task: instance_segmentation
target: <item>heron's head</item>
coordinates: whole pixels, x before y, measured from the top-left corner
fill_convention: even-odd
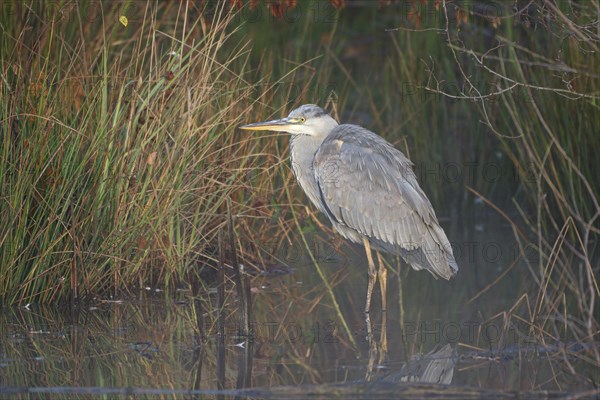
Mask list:
[[[259,122],[241,126],[240,128],[244,130],[285,132],[295,135],[326,136],[334,128],[338,125],[336,121],[319,106],[311,104],[301,106],[293,111],[285,118],[263,122]]]

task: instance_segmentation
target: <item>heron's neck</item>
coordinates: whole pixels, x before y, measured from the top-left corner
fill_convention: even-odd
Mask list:
[[[315,154],[327,135],[320,136],[298,135],[292,135],[290,139],[290,156],[291,166],[298,182],[313,204],[323,211],[320,200],[319,189],[314,174],[314,170],[313,163]]]
[[[321,145],[330,132],[336,128],[339,124],[334,119],[327,115],[319,119],[318,124],[312,127],[312,134],[308,135],[302,134],[296,135],[292,134],[290,138],[290,156],[294,158],[300,163],[300,159],[306,159],[312,165],[313,158],[320,145]]]
[[[306,157],[306,158],[310,158],[311,161],[319,147],[323,142],[326,136],[295,135],[290,136],[290,153],[297,153],[292,155],[294,157],[298,159]]]

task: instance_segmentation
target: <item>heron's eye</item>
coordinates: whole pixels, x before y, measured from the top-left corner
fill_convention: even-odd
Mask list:
[[[298,120],[300,123],[304,123],[306,120],[306,118],[304,117],[299,117]]]

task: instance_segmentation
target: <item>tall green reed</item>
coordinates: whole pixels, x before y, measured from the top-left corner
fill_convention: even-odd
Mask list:
[[[597,73],[599,60],[597,55],[600,42],[595,31],[589,29],[591,21],[597,21],[597,10],[591,3],[574,7],[566,2],[552,3],[533,1],[515,12],[501,6],[490,9],[476,2],[470,5],[480,13],[470,13],[459,5],[444,4],[442,23],[434,31],[445,38],[455,81],[461,82],[458,91],[448,90],[438,84],[449,78],[448,71],[432,71],[427,86],[428,90],[454,100],[471,103],[478,113],[487,135],[494,137],[504,156],[510,160],[518,177],[512,213],[500,211],[511,225],[519,244],[521,264],[531,278],[531,284],[515,302],[514,307],[498,315],[507,325],[525,322],[527,334],[541,342],[596,342],[599,332],[597,309],[600,305],[598,250],[597,242],[600,234],[598,229],[600,184],[595,175],[600,166],[594,152],[599,144],[598,123],[599,78]],[[584,354],[569,354],[594,365],[600,365],[600,354],[593,344]],[[494,205],[498,201],[481,194],[481,188],[470,187],[471,191],[480,196],[497,210],[506,209],[506,205]],[[504,278],[505,272],[491,286]]]
[[[90,21],[90,3],[62,8],[43,3],[21,8],[16,1],[13,9],[6,8],[2,21],[2,57],[2,156],[0,160],[2,226],[0,230],[0,295],[4,303],[40,301],[46,302],[91,294],[110,288],[123,289],[163,282],[169,285],[184,277],[194,255],[207,253],[220,224],[219,213],[223,200],[238,188],[234,180],[246,157],[234,144],[233,133],[244,107],[242,101],[249,91],[249,85],[242,77],[247,49],[241,44],[227,44],[233,30],[230,24],[233,14],[219,6],[207,17],[192,18],[194,10],[174,4],[147,5],[134,12],[115,3],[98,5],[103,9]],[[158,17],[171,14],[170,24],[161,24]],[[129,16],[127,26],[119,18]]]

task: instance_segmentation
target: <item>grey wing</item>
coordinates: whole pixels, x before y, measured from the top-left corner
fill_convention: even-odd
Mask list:
[[[458,269],[448,239],[439,224],[432,206],[416,180],[411,163],[403,154],[382,138],[364,128],[353,125],[339,125],[326,138],[315,155],[313,166],[322,202],[335,228],[344,236],[359,243],[362,236],[367,236],[376,247],[400,255],[416,269],[428,269],[434,276],[448,279],[454,275]]]

